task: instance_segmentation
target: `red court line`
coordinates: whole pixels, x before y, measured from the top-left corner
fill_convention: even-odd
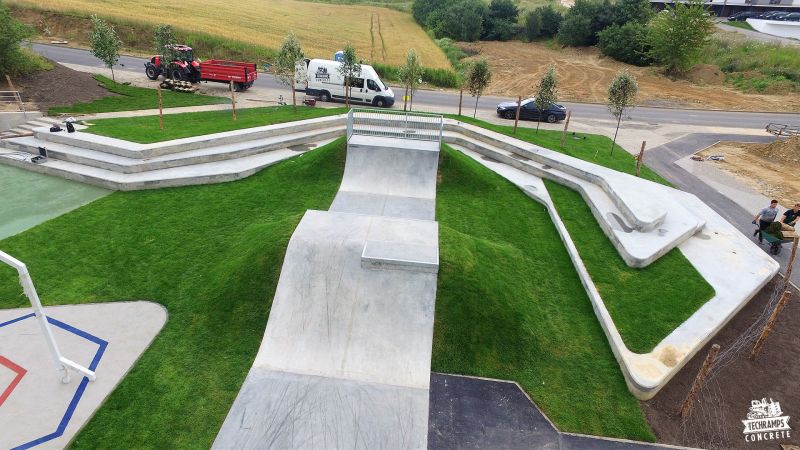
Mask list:
[[[0,356],[0,365],[4,366],[8,368],[17,374],[16,376],[9,385],[0,395],[0,407],[2,405],[24,376],[27,372],[25,369],[9,360],[1,355]]]

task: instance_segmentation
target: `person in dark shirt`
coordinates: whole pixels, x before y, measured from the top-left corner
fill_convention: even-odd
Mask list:
[[[796,203],[793,208],[788,210],[783,213],[782,222],[793,227],[794,227],[800,218],[800,203]]]

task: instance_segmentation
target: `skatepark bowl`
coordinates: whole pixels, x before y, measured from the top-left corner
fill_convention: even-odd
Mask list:
[[[80,183],[4,165],[0,165],[0,223],[0,240],[18,233],[109,194],[111,191],[86,184]]]

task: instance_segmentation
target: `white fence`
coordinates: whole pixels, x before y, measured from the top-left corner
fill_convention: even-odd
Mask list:
[[[27,117],[24,104],[18,91],[0,91],[0,105],[7,104],[16,105],[21,112]]]
[[[371,109],[352,108],[348,113],[347,130],[347,140],[353,135],[359,135],[433,141],[441,142],[443,129],[443,116],[436,114],[398,111]]]

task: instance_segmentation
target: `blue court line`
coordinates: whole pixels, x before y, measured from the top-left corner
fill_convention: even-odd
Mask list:
[[[29,442],[13,448],[12,450],[22,450],[30,448],[62,436],[71,419],[78,404],[84,393],[89,382],[88,378],[84,376],[81,381],[60,422],[55,432],[46,435]],[[48,317],[48,322],[53,325],[63,329],[98,345],[98,349],[88,368],[93,371],[95,371],[108,345],[107,341],[92,335],[51,317]],[[0,324],[1,327],[35,316],[35,314],[31,313]]]

